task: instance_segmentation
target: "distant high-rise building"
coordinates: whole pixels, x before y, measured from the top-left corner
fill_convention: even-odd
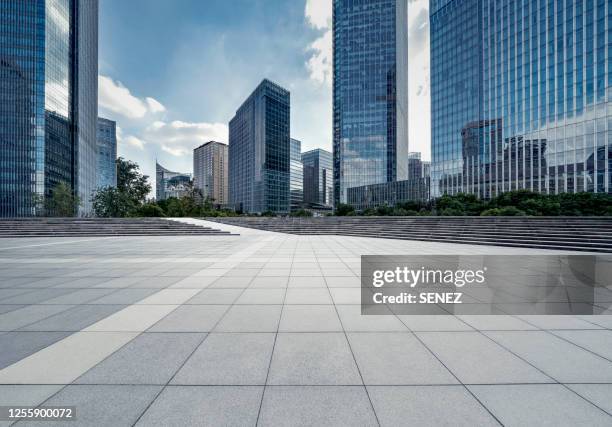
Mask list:
[[[117,178],[116,173],[117,144],[116,133],[116,122],[104,118],[98,117],[97,144],[97,183],[96,188],[115,187]]]
[[[316,149],[302,153],[303,175],[304,202],[309,206],[333,207],[333,157],[331,152],[321,149]]]
[[[239,211],[257,213],[269,211],[277,213],[288,213],[290,206],[290,93],[286,90],[265,78],[255,90],[239,108],[229,124],[229,202]]]
[[[507,191],[523,189],[551,194],[583,191],[612,192],[612,65],[610,0],[520,0],[507,2],[490,0],[430,0],[432,138],[431,184],[433,196],[463,192],[472,193],[484,198],[490,198]]]
[[[210,141],[194,149],[193,156],[194,180],[194,186],[201,191],[204,198],[212,199],[215,204],[226,204],[228,200],[228,145],[218,142]]]
[[[91,209],[91,196],[96,187],[96,172],[97,152],[96,145],[97,115],[98,25],[98,0],[3,0],[0,4],[0,119],[0,217],[34,216],[40,212],[42,198],[51,196],[54,187],[62,182],[70,185],[81,201],[80,213],[88,213]]]
[[[156,162],[156,200],[164,200],[170,198],[179,198],[186,194],[189,189],[189,186],[192,178],[191,174],[187,173],[174,172],[165,168]]]
[[[347,188],[406,179],[406,161],[408,149],[408,27],[407,0],[381,0],[373,1],[333,0],[333,141],[335,202],[347,202]]]
[[[303,183],[303,167],[301,157],[301,141],[291,138],[290,143],[290,210],[292,211],[299,210],[303,205],[304,200]]]
[[[408,155],[408,179],[417,179],[422,178],[429,177],[430,162],[421,160],[421,152],[409,152]]]

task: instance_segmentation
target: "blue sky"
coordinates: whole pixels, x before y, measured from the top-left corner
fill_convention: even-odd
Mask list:
[[[211,139],[227,142],[227,124],[237,108],[263,78],[268,78],[291,90],[291,136],[301,140],[303,151],[319,147],[331,150],[331,60],[331,0],[100,0],[99,88],[99,115],[118,121],[119,133],[118,151],[120,155],[138,162],[145,173],[153,176],[155,159],[168,168],[188,172],[192,170],[192,149]],[[409,18],[411,123],[420,123],[416,126],[410,125],[410,150],[423,152],[429,158],[429,125],[423,126],[424,119],[429,121],[427,0],[411,0]]]

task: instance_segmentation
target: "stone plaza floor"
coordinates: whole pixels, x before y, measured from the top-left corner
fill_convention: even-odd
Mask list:
[[[216,228],[237,232],[240,236],[65,238],[0,239],[0,406],[76,406],[75,422],[20,422],[16,425],[167,426],[202,425],[288,425],[366,425],[541,426],[612,425],[612,316],[361,316],[360,311],[360,258],[361,254],[508,254],[555,253],[550,251],[335,236],[295,236],[214,224]]]

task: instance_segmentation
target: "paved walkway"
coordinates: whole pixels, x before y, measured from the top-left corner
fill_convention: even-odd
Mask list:
[[[77,421],[68,425],[326,425],[612,425],[612,316],[575,317],[567,316],[360,316],[359,270],[361,254],[523,254],[543,251],[348,237],[300,237],[222,225],[222,229],[239,232],[241,236],[104,238],[0,239],[0,405],[77,406]]]

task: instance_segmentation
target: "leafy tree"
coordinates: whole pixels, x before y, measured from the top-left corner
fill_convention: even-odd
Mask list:
[[[122,217],[138,215],[138,210],[145,202],[148,195],[152,188],[148,181],[148,176],[142,174],[138,165],[134,162],[119,157],[116,161],[117,173],[117,187],[106,187],[96,191],[92,199],[94,213],[100,217]]]
[[[55,186],[51,192],[51,196],[45,200],[44,204],[46,213],[48,216],[69,217],[75,216],[78,208],[81,204],[80,198],[75,194],[70,186],[64,182],[61,182]]]
[[[336,210],[335,214],[338,216],[347,216],[354,215],[355,210],[353,206],[347,204],[341,203],[340,203],[336,206]]]
[[[513,206],[508,206],[501,208],[494,208],[488,209],[482,212],[480,216],[525,216],[526,214],[525,212]]]
[[[157,203],[153,202],[147,202],[138,208],[135,212],[135,216],[142,217],[165,217],[166,215],[162,209]]]

